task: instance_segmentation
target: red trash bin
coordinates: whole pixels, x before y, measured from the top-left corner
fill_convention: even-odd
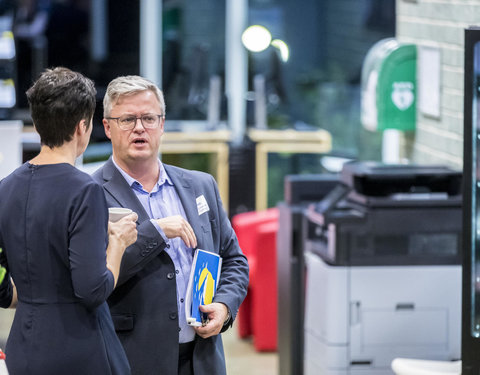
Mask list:
[[[278,229],[278,218],[279,214],[277,208],[271,208],[266,210],[248,212],[235,215],[232,219],[232,226],[236,233],[241,248],[248,260],[250,271],[250,278],[247,296],[241,306],[237,315],[238,331],[240,337],[245,338],[253,334],[253,339],[256,350],[263,351],[274,351],[277,347],[277,288],[276,259],[276,236]],[[264,259],[269,259],[268,263]]]

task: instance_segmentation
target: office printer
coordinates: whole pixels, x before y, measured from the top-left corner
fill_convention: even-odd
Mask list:
[[[461,198],[461,173],[442,166],[390,165],[373,162],[352,162],[344,165],[338,185],[321,201],[310,205],[305,214],[306,236],[304,240],[307,271],[305,321],[305,374],[351,375],[356,374],[394,374],[389,365],[394,358],[401,357],[441,360],[460,359],[461,305],[461,241],[462,221]]]

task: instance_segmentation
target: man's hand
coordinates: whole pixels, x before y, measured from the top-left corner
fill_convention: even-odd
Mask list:
[[[168,238],[174,238],[179,237],[183,240],[187,247],[196,248],[197,244],[197,240],[194,231],[190,225],[183,217],[178,215],[157,219],[158,224]]]
[[[200,310],[208,315],[208,320],[207,324],[201,327],[193,327],[198,335],[203,338],[207,338],[216,335],[220,333],[222,329],[228,314],[228,309],[226,305],[222,303],[214,303],[216,302],[206,305],[201,305]]]

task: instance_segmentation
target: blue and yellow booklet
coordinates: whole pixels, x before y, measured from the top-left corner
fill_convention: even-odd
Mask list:
[[[205,314],[200,311],[199,306],[202,305],[210,304],[213,300],[220,277],[222,261],[222,259],[218,254],[200,249],[197,249],[194,256],[187,290],[185,310],[187,323],[193,326],[201,326],[206,320]]]

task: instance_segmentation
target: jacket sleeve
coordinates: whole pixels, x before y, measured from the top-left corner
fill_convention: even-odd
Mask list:
[[[247,259],[240,248],[236,235],[225,211],[222,204],[217,185],[212,176],[211,179],[215,195],[218,221],[220,238],[220,246],[219,253],[222,258],[222,267],[220,281],[213,301],[224,303],[229,308],[231,315],[230,320],[224,327],[223,331],[232,325],[239,308],[247,293],[247,289],[249,281],[249,268]]]
[[[117,282],[117,287],[127,281],[143,268],[146,264],[156,257],[159,253],[165,249],[166,244],[163,238],[150,220],[146,220],[137,226],[138,235],[137,237],[137,241],[126,249],[122,259],[119,278]]]

